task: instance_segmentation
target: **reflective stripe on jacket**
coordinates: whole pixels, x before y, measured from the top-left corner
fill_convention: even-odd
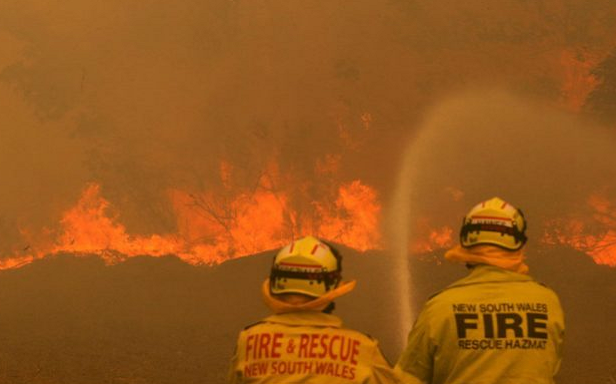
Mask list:
[[[341,328],[342,322],[338,317],[314,311],[307,311],[274,315],[240,332],[235,355],[232,361],[228,380],[229,384],[250,383],[270,383],[341,384],[360,383],[373,384],[398,383],[398,379],[380,351],[375,340],[357,331]]]
[[[531,277],[488,265],[477,265],[468,276],[454,283],[433,297],[426,303],[409,335],[407,347],[396,364],[396,370],[412,376],[422,382],[434,384],[551,384],[560,366],[564,328],[563,312],[557,296],[553,291],[534,281]]]

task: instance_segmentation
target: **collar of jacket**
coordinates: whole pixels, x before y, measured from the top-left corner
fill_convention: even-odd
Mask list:
[[[314,326],[340,328],[342,325],[342,321],[339,317],[321,312],[309,311],[299,311],[297,312],[291,312],[273,315],[268,317],[263,320],[265,322],[274,323],[297,326]]]
[[[505,282],[531,282],[535,280],[528,275],[522,274],[507,270],[494,266],[483,264],[477,264],[472,270],[470,274],[448,286],[447,288],[451,288],[476,284]]]

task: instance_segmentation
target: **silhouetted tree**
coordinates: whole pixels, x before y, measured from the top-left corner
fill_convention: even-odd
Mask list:
[[[588,112],[596,116],[608,124],[616,125],[616,50],[615,50],[591,72],[600,82],[596,89],[592,91],[587,100],[584,108]]]

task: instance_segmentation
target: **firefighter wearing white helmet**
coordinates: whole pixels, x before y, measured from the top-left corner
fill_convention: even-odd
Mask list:
[[[526,242],[526,222],[521,210],[496,197],[476,205],[464,218],[460,234],[460,244],[445,253],[446,259],[466,264],[470,271],[468,276],[455,282],[430,298],[421,311],[409,335],[407,347],[398,360],[395,369],[403,381],[409,383],[454,384],[480,383],[503,384],[519,383],[552,384],[560,366],[564,328],[563,312],[558,297],[552,290],[533,280],[528,274],[528,267],[524,262],[523,248]]]
[[[342,282],[341,256],[335,249],[314,237],[308,236],[286,246],[275,256],[269,278],[262,283],[261,292],[265,303],[273,311],[272,315],[253,325],[246,328],[240,333],[228,377],[228,384],[253,383],[269,383],[343,384],[360,383],[371,384],[400,383],[399,379],[380,351],[376,340],[359,332],[342,327],[342,320],[332,314],[334,299],[353,291],[356,281]]]
[[[527,240],[525,232],[526,228],[526,224],[524,216],[521,210],[517,209],[499,198],[496,197],[478,204],[464,217],[460,235],[460,241],[461,245],[467,248],[481,244],[495,245],[502,248],[513,251],[517,251],[523,247]]]

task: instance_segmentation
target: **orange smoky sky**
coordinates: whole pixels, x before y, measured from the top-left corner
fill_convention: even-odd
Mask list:
[[[113,206],[116,219],[125,225],[127,233],[143,236],[178,232],[180,226],[169,192],[227,194],[230,185],[242,191],[258,186],[273,161],[296,212],[314,210],[314,202],[328,200],[335,206],[341,186],[358,181],[375,189],[382,205],[387,205],[407,143],[414,138],[432,106],[451,93],[471,88],[498,87],[585,119],[587,97],[603,83],[593,72],[616,48],[616,5],[609,0],[472,1],[302,1],[290,0],[246,1],[242,0],[174,1],[43,1],[3,0],[0,6],[0,222],[2,255],[30,246],[29,240],[51,233],[92,182],[100,186],[100,192]],[[446,201],[474,202],[473,186],[444,182],[433,184]],[[231,164],[232,176],[225,177],[220,164]],[[582,202],[589,197],[579,193]]]

